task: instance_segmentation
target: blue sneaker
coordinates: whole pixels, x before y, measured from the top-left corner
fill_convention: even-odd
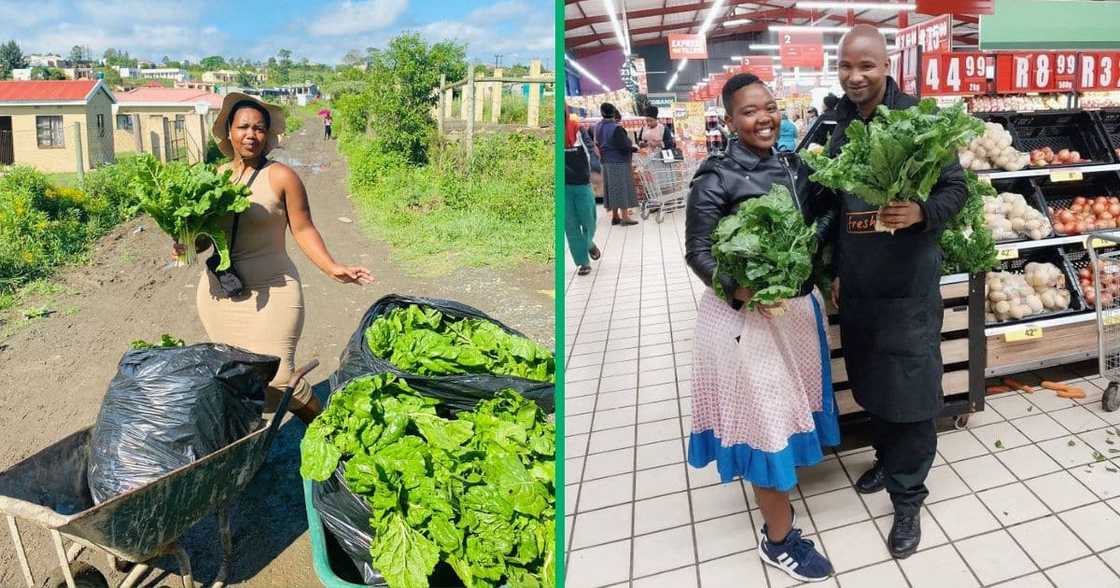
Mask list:
[[[782,543],[774,544],[763,536],[759,545],[759,553],[763,562],[782,570],[795,579],[805,582],[819,582],[827,579],[833,574],[833,565],[815,549],[813,541],[801,538],[801,529],[793,528]]]

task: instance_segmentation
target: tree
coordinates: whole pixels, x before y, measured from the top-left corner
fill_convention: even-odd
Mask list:
[[[164,55],[160,63],[166,67],[170,64],[170,58],[166,55]]]
[[[255,87],[257,81],[255,76],[251,73],[247,71],[239,71],[236,77],[236,83],[242,87]]]
[[[69,60],[72,64],[76,65],[80,63],[83,59],[84,53],[84,49],[78,45],[74,45],[71,49],[69,55]]]
[[[11,77],[11,70],[15,69],[26,68],[28,63],[17,43],[13,40],[11,40],[0,46],[0,79],[6,79]]]
[[[33,68],[32,67],[31,78],[35,80],[63,80],[67,79],[64,73],[60,69],[48,67],[37,66]]]
[[[223,69],[227,66],[225,59],[221,56],[209,56],[202,59],[200,63],[204,69],[210,71]]]
[[[110,66],[106,66],[100,70],[103,76],[105,83],[111,88],[123,87],[123,80],[118,70],[114,67]]]

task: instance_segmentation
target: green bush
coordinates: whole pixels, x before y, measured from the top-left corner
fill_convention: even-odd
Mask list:
[[[204,156],[204,162],[209,164],[218,165],[227,161],[229,161],[229,158],[219,150],[217,142],[211,137],[207,143],[206,150]]]

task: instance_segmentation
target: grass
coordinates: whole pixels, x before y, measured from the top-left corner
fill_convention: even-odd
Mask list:
[[[515,124],[523,126],[527,125],[528,99],[519,93],[515,94],[507,94],[503,96],[499,118],[499,124]],[[539,118],[538,124],[542,127],[547,127],[553,124],[554,107],[551,97],[542,96],[540,103]],[[490,124],[492,116],[492,100],[488,97],[483,104],[482,124]],[[461,113],[461,96],[453,98],[452,113],[452,118],[458,120]]]
[[[64,173],[53,173],[45,174],[50,183],[56,186],[74,188],[80,188],[80,181],[76,172],[66,172]]]

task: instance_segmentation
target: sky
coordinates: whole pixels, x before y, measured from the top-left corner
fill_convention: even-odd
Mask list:
[[[266,60],[282,48],[291,49],[295,62],[305,57],[315,63],[337,64],[351,48],[364,53],[365,47],[385,47],[391,38],[404,31],[417,31],[430,41],[451,40],[468,44],[468,57],[477,62],[494,63],[496,54],[501,54],[501,64],[526,63],[533,58],[541,58],[549,69],[554,65],[554,0],[445,1],[425,0],[201,0],[195,1],[141,0],[0,0],[0,42],[15,39],[25,55],[52,51],[65,57],[73,45],[87,45],[98,59],[108,47],[157,62],[165,55],[175,60],[188,59],[195,62],[208,55]]]

